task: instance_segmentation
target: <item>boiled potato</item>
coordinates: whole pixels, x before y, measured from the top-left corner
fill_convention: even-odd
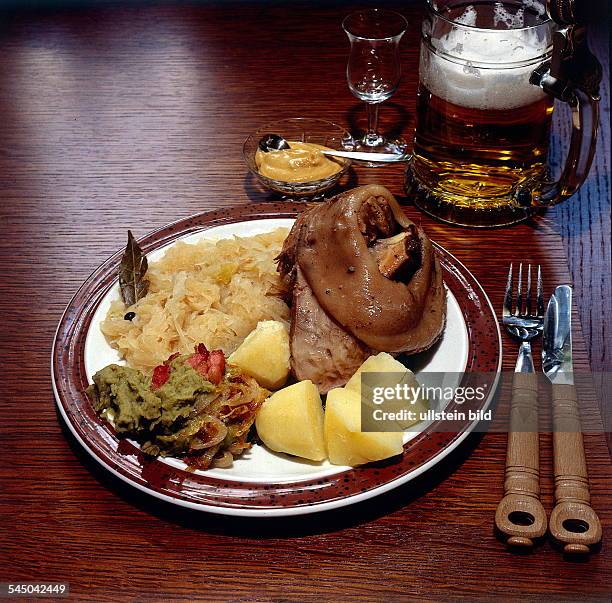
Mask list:
[[[351,389],[360,394],[361,380],[361,373],[366,372],[395,373],[401,373],[402,377],[406,379],[409,385],[418,384],[412,372],[392,356],[384,351],[374,356],[369,356],[349,380],[345,386],[346,389]]]
[[[403,453],[403,435],[401,431],[393,432],[361,432],[361,399],[358,393],[350,389],[338,388],[330,391],[327,395],[324,426],[325,439],[330,462],[337,465],[344,465],[355,466],[391,457]]]
[[[305,380],[297,383],[276,392],[264,402],[256,417],[256,426],[259,437],[266,446],[272,450],[289,454],[316,461],[320,461],[326,458],[326,449],[323,430],[324,422],[324,414],[320,396],[317,388],[311,380]]]
[[[289,337],[287,329],[283,323],[276,321],[260,321],[257,326],[245,339],[242,343],[228,358],[228,363],[236,366],[245,373],[255,378],[260,385],[269,389],[277,389],[285,385],[290,369],[290,360]]]
[[[382,352],[374,356],[369,356],[356,372],[349,380],[345,386],[346,389],[353,391],[359,395],[361,394],[361,374],[365,372],[392,373],[394,374],[393,378],[386,378],[381,385],[394,387],[397,384],[406,384],[416,392],[419,384],[414,374],[406,367],[388,353]],[[411,404],[409,408],[415,412],[415,416],[419,417],[421,412],[426,412],[429,406],[427,400],[422,397],[418,397],[414,404]],[[406,429],[419,422],[418,417],[417,420],[411,421],[409,420],[397,422],[401,429]]]

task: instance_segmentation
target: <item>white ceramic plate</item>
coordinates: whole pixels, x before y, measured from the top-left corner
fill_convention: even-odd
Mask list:
[[[422,424],[422,432],[412,431],[405,435],[406,459],[410,450],[416,460],[405,466],[401,463],[382,477],[368,474],[369,467],[356,469],[300,460],[256,445],[229,468],[192,472],[178,459],[156,459],[151,462],[138,452],[138,443],[117,440],[109,425],[99,420],[91,410],[86,397],[76,395],[98,370],[111,363],[123,363],[117,351],[110,346],[100,331],[100,324],[106,315],[112,301],[120,297],[115,277],[119,252],[90,277],[68,307],[59,327],[54,346],[53,375],[58,404],[69,427],[88,452],[116,475],[153,495],[189,507],[237,515],[288,515],[332,508],[367,498],[411,479],[440,460],[466,436],[470,428],[443,442],[430,424]],[[450,373],[454,379],[466,370],[484,370],[473,358],[477,342],[469,339],[475,323],[484,319],[495,326],[485,345],[494,350],[493,366],[498,373],[501,359],[501,346],[497,324],[488,299],[471,274],[451,254],[439,249],[447,286],[447,322],[441,341],[430,353],[419,356],[418,366],[413,366],[417,375],[424,372]],[[262,233],[281,227],[290,228],[294,218],[283,217],[261,218],[251,207],[246,220],[215,220],[215,214],[205,214],[177,223],[150,235],[145,242],[149,262],[154,262],[163,256],[168,247],[179,240],[189,243]],[[71,349],[73,362],[78,359],[80,369],[76,374],[62,350]],[[419,454],[419,441],[428,440],[427,453]],[[343,484],[344,492],[338,493],[339,484]],[[360,487],[350,488],[352,482]],[[488,406],[489,398],[482,407]]]

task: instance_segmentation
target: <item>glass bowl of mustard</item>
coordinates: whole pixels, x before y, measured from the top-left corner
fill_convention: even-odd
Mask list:
[[[327,156],[320,152],[321,148],[337,150],[353,150],[354,140],[347,130],[332,122],[314,118],[289,118],[269,123],[259,128],[246,139],[243,148],[244,160],[249,170],[263,186],[287,197],[314,198],[335,186],[352,165],[350,159]],[[268,134],[278,134],[288,142],[290,149],[264,152],[259,147],[259,141]]]

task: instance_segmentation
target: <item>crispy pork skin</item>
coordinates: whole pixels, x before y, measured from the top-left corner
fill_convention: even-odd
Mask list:
[[[324,391],[345,383],[366,356],[379,351],[414,353],[428,349],[441,336],[446,316],[446,296],[440,265],[432,245],[422,229],[407,218],[391,193],[383,186],[369,185],[343,193],[302,213],[294,225],[278,259],[278,269],[292,298],[293,316],[291,339],[293,372],[298,379],[311,379]],[[330,378],[324,376],[330,370]]]

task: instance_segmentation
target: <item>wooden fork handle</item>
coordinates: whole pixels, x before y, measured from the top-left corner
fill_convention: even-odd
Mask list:
[[[563,545],[565,553],[587,553],[601,541],[602,529],[599,518],[590,505],[590,497],[588,475],[577,400],[577,392],[573,385],[553,384],[553,427],[555,505],[550,518],[550,530],[553,537]]]
[[[540,501],[539,466],[538,399],[538,382],[536,373],[515,373],[513,382],[510,423],[508,438],[505,477],[505,495],[497,507],[495,519],[496,527],[506,538],[507,543],[512,546],[531,547],[534,543],[534,539],[542,537],[546,533],[547,523],[546,513]]]

